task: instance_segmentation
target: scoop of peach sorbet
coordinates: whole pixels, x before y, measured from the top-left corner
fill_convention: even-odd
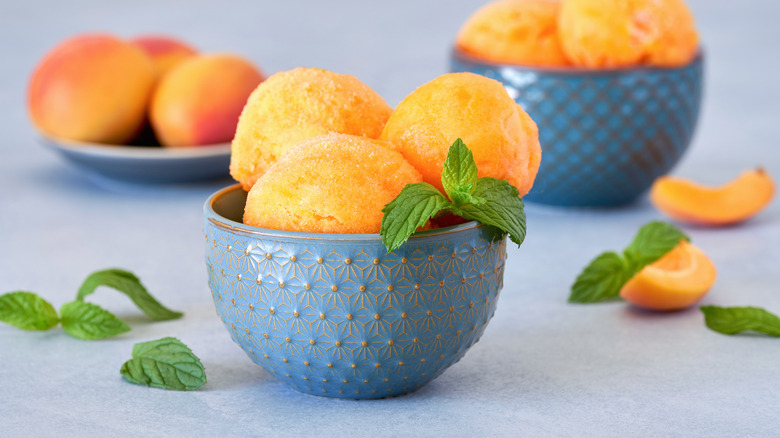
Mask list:
[[[346,134],[329,134],[306,140],[281,157],[258,179],[248,194],[244,217],[245,224],[266,228],[289,231],[356,234],[379,233],[382,217],[382,208],[399,194],[405,185],[423,181],[420,173],[407,162],[389,143]]]
[[[692,14],[683,0],[564,0],[561,5],[558,27],[559,37],[564,51],[573,64],[590,68],[613,67],[624,67],[642,64],[665,67],[681,66],[689,63],[697,53],[699,41]]]
[[[405,98],[397,107],[391,116],[380,138],[396,145],[399,152],[423,175],[423,180],[442,191],[441,174],[450,146],[459,137],[472,152],[480,177],[491,177],[508,181],[518,189],[521,197],[532,188],[540,164],[542,151],[539,142],[537,126],[524,110],[510,97],[501,82],[471,73],[453,73],[441,76],[421,86]]]
[[[566,66],[568,62],[561,48],[557,32],[557,20],[560,3],[556,1],[544,0],[499,0],[486,5],[473,14],[462,27],[455,43],[461,51],[492,62],[546,66]]]
[[[239,120],[232,146],[230,173],[248,191],[257,179],[278,159],[294,146],[306,139],[330,133],[350,134],[377,139],[392,110],[378,94],[354,77],[314,68],[298,68],[293,70],[274,74],[258,86],[248,99]]]

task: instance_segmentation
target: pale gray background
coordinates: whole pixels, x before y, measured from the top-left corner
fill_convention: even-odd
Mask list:
[[[0,291],[35,290],[58,306],[72,299],[83,278],[93,270],[115,266],[134,270],[159,299],[186,314],[182,320],[151,324],[124,297],[109,290],[99,290],[94,299],[129,322],[134,330],[110,341],[84,342],[58,331],[31,333],[0,325],[0,436],[138,436],[337,435],[466,436],[778,436],[780,428],[780,340],[754,336],[726,337],[707,330],[697,309],[671,314],[646,313],[620,303],[585,306],[566,305],[569,286],[581,268],[600,250],[622,248],[641,224],[661,216],[646,200],[625,209],[591,211],[528,207],[529,235],[521,250],[510,250],[505,286],[496,315],[479,344],[439,379],[411,396],[377,401],[340,401],[299,394],[276,382],[232,343],[215,314],[207,284],[202,245],[201,206],[207,196],[230,180],[184,186],[136,187],[97,184],[38,143],[25,113],[25,87],[36,61],[61,39],[85,30],[108,30],[125,36],[152,31],[178,35],[206,51],[234,51],[249,57],[270,73],[306,64],[355,75],[395,104],[417,86],[445,72],[448,48],[460,25],[481,1],[265,1],[247,2],[163,1],[1,1],[0,11]],[[708,52],[706,99],[694,145],[674,173],[709,183],[720,183],[759,163],[780,178],[780,116],[778,3],[774,0],[690,0]],[[720,275],[705,304],[754,305],[780,312],[780,204],[776,200],[762,215],[740,226],[724,229],[684,228],[717,265]],[[209,382],[197,392],[180,393],[140,387],[123,382],[118,372],[136,342],[177,335],[204,360]]]

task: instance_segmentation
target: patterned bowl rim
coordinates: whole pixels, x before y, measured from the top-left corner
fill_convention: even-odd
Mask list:
[[[663,67],[643,66],[600,68],[589,68],[568,66],[560,67],[549,67],[495,62],[488,61],[463,52],[454,44],[451,51],[451,58],[468,65],[475,65],[483,68],[500,69],[511,69],[541,74],[564,76],[601,76],[631,74],[646,72],[671,72],[686,69],[703,61],[705,56],[703,47],[699,47],[695,56],[688,64],[676,67]]]
[[[248,225],[228,219],[215,211],[213,205],[219,198],[230,192],[241,190],[241,184],[235,184],[219,190],[211,195],[204,204],[204,212],[208,221],[213,225],[231,232],[239,232],[261,236],[279,238],[305,240],[334,241],[381,241],[381,234],[353,234],[331,233],[314,233],[268,229]],[[432,230],[428,230],[415,233],[410,239],[436,236],[456,233],[484,226],[475,220],[461,224]]]

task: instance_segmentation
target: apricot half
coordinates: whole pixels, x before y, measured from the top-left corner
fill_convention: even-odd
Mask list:
[[[762,168],[744,172],[734,180],[720,187],[708,187],[684,179],[666,176],[658,179],[653,185],[650,192],[651,202],[662,212],[679,221],[702,225],[728,225],[743,221],[755,215],[769,204],[775,194],[775,184],[769,174]]]
[[[700,300],[709,291],[716,279],[716,268],[710,259],[698,248],[683,239],[675,248],[653,263],[646,266],[623,286],[620,292],[620,296],[630,303],[640,307],[656,310],[677,310],[689,307]]]

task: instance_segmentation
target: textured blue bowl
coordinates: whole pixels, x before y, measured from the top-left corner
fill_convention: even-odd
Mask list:
[[[533,188],[524,200],[546,204],[566,206],[614,206],[632,202],[645,192],[656,178],[669,172],[681,157],[690,143],[698,117],[702,97],[703,57],[701,53],[688,65],[680,68],[650,68],[644,67],[604,70],[590,70],[570,68],[542,68],[513,65],[500,65],[476,59],[455,49],[451,55],[451,72],[474,72],[502,82],[509,93],[529,114],[538,126],[543,153],[540,169]]]
[[[379,235],[322,234],[279,231],[248,226],[240,223],[247,194],[237,184],[215,193],[205,203],[206,261],[210,286],[217,312],[235,342],[241,346],[251,359],[277,378],[300,391],[316,395],[356,399],[395,396],[415,390],[438,376],[464,355],[470,346],[477,342],[495,311],[498,296],[503,284],[506,240],[491,242],[487,230],[475,222],[419,233],[393,253],[387,254]]]

